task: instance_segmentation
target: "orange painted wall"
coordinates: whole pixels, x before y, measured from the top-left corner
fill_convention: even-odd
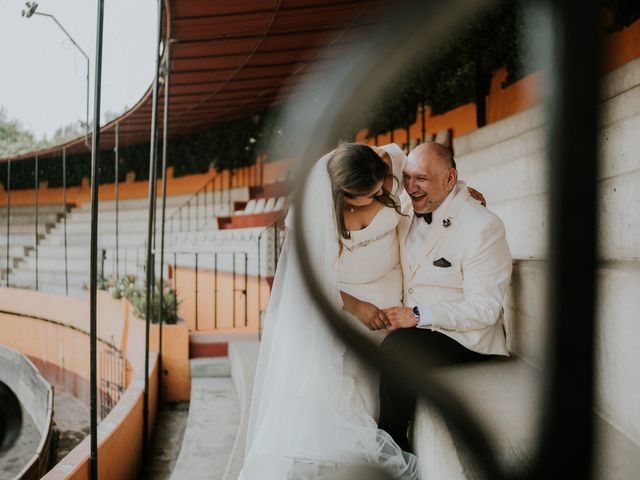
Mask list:
[[[189,332],[186,323],[172,325],[163,324],[163,354],[162,358],[163,378],[163,400],[172,402],[189,400],[190,396],[191,384],[189,361]],[[126,356],[135,371],[141,371],[144,367],[145,324],[143,320],[135,317],[130,309],[128,315],[128,340],[126,348]],[[152,324],[150,328],[150,351],[159,352],[159,326]]]
[[[61,375],[54,379],[48,379],[59,388],[64,388],[67,392],[84,400],[88,398],[88,388],[90,376],[89,339],[87,333],[51,322],[7,313],[0,313],[0,342],[4,345],[19,351],[31,358],[38,359],[59,366],[69,375]],[[102,342],[98,342],[97,364],[98,372],[101,372],[101,353],[110,348]]]
[[[82,380],[85,385],[89,383],[89,374],[88,301],[74,299],[27,290],[0,288],[0,336],[0,342],[29,356],[57,366]],[[123,396],[99,427],[99,478],[114,480],[139,478],[142,442],[142,407],[144,383],[143,361],[144,343],[144,323],[131,317],[128,302],[115,300],[104,292],[98,292],[98,337],[103,340],[98,342],[98,371],[100,371],[100,352],[107,348],[107,342],[126,349],[131,355],[133,361],[126,364],[130,380]],[[164,379],[164,389],[169,397],[183,396],[179,400],[188,399],[190,384],[188,365],[188,333],[186,325],[170,326],[162,338],[166,353],[164,365],[168,372]],[[48,479],[89,479],[89,441],[87,437],[43,478]],[[153,351],[158,345],[157,328],[151,328],[150,342],[152,351],[150,355],[149,397],[151,436],[158,406],[157,389],[157,356]],[[134,333],[141,330],[143,335]]]
[[[186,321],[190,331],[227,331],[232,330],[242,332],[257,333],[259,324],[258,303],[258,288],[260,284],[260,306],[263,310],[268,303],[270,288],[266,279],[262,278],[259,285],[256,276],[249,276],[247,283],[247,323],[245,326],[245,306],[244,293],[237,291],[233,294],[233,274],[228,272],[219,272],[217,280],[218,297],[217,306],[217,312],[215,312],[214,290],[215,276],[211,269],[198,269],[198,292],[197,305],[198,321],[196,325],[195,271],[190,268],[179,267],[174,278],[174,288],[177,288],[178,298],[182,302],[179,306],[179,315]],[[244,289],[244,274],[236,274],[236,289]],[[234,320],[234,301],[235,303],[235,323]]]
[[[0,288],[0,311],[5,313],[0,314],[0,342],[20,351],[28,356],[59,367],[89,382],[89,303],[87,299],[83,300],[22,289]],[[98,291],[97,322],[100,351],[107,349],[109,344],[124,352],[127,363],[127,385],[135,374],[144,368],[144,321],[134,317],[127,301],[114,299],[105,291]],[[189,400],[190,391],[190,379],[188,359],[188,330],[186,324],[178,325],[165,325],[163,335],[163,367],[165,371],[163,389],[169,401]],[[151,325],[150,350],[158,352],[158,326]]]
[[[543,90],[543,73],[538,71],[504,88],[500,84],[506,79],[507,71],[503,68],[494,72],[491,83],[490,92],[486,99],[487,123],[492,123],[532,107],[540,101]],[[640,21],[636,21],[634,24],[620,32],[607,35],[605,42],[603,56],[603,72],[607,73],[640,56]],[[425,121],[426,135],[435,135],[442,130],[451,129],[454,137],[469,133],[476,130],[476,111],[475,104],[470,103],[451,110],[440,115],[432,115],[428,109]],[[421,139],[422,118],[419,114],[415,123],[410,126],[410,140]],[[393,142],[403,146],[407,141],[406,129],[398,129],[393,132]],[[374,145],[375,139],[368,139],[366,130],[361,130],[356,137],[356,141]],[[391,143],[391,132],[378,136],[378,144]]]
[[[603,68],[605,72],[609,72],[630,61],[640,56],[640,20],[636,20],[633,24],[621,31],[607,35],[603,55],[604,63]]]
[[[132,480],[140,478],[140,471],[142,455],[142,436],[144,376],[139,373],[120,401],[105,420],[99,427],[98,460],[98,475],[101,480]],[[42,480],[90,480],[89,465],[89,455],[90,449],[89,436],[78,445],[60,462],[44,476]],[[150,426],[154,426],[157,413],[157,370],[158,366],[156,354],[150,354],[149,388],[151,393],[149,400]],[[149,434],[153,432],[151,427]]]
[[[217,173],[211,168],[208,173],[190,175],[173,178],[173,168],[169,168],[167,174],[167,195],[184,195],[193,193],[203,186],[217,175],[220,176],[220,180],[214,182],[214,189],[227,189],[230,184],[234,187],[250,186],[260,181],[262,168],[262,177],[265,183],[275,182],[281,172],[289,168],[289,162],[285,160],[276,161],[263,164],[264,156],[259,156],[258,164],[237,169],[230,179],[230,172],[227,170]],[[148,181],[127,181],[119,183],[119,199],[125,199],[148,198]],[[67,202],[79,205],[85,202],[89,202],[91,193],[89,180],[84,178],[81,186],[67,188]],[[41,186],[38,190],[38,200],[40,204],[55,203],[63,203],[63,189]],[[35,204],[35,189],[17,190],[11,192],[11,205],[17,205]],[[102,201],[115,200],[115,184],[102,184],[99,189],[99,199]],[[0,184],[0,205],[6,205],[7,195],[4,186]],[[161,180],[158,180],[157,187],[158,196],[161,194]]]

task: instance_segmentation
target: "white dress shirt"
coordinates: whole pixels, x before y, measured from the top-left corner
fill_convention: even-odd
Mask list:
[[[424,219],[414,215],[413,220],[406,238],[405,247],[406,264],[412,269],[418,265],[417,259],[420,254],[419,248],[424,244],[432,230],[432,226],[436,225],[444,220],[444,215],[447,210],[449,204],[461,186],[457,184],[437,209],[432,212],[432,221],[429,225]],[[427,328],[434,324],[432,311],[428,305],[424,304],[417,305],[420,313],[420,317],[416,326],[419,328]]]

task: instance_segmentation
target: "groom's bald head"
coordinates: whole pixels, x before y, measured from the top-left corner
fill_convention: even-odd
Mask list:
[[[444,168],[457,168],[453,156],[448,148],[436,142],[426,142],[419,145],[409,153],[408,158],[420,161],[420,162],[439,163]]]
[[[419,213],[433,212],[444,200],[453,189],[457,181],[457,172],[454,159],[450,151],[441,144],[434,142],[427,142],[418,146],[409,153],[403,174],[404,186],[412,201],[414,210]]]

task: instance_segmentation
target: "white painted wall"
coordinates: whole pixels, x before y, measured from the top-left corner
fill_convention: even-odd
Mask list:
[[[602,93],[600,197],[600,230],[599,234],[601,266],[599,272],[597,347],[597,408],[600,415],[640,445],[640,313],[640,58],[625,65],[606,76]],[[548,204],[547,180],[550,173],[544,155],[545,141],[545,117],[542,107],[536,107],[454,140],[454,148],[461,177],[484,194],[491,209],[503,219],[512,253],[516,261],[511,288],[505,305],[512,349],[529,362],[540,367],[543,359],[545,262],[547,248]]]

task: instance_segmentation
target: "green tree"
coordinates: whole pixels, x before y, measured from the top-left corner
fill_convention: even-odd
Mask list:
[[[37,140],[33,133],[24,128],[18,120],[10,118],[5,108],[0,105],[0,158],[18,155],[41,147],[44,142]]]

